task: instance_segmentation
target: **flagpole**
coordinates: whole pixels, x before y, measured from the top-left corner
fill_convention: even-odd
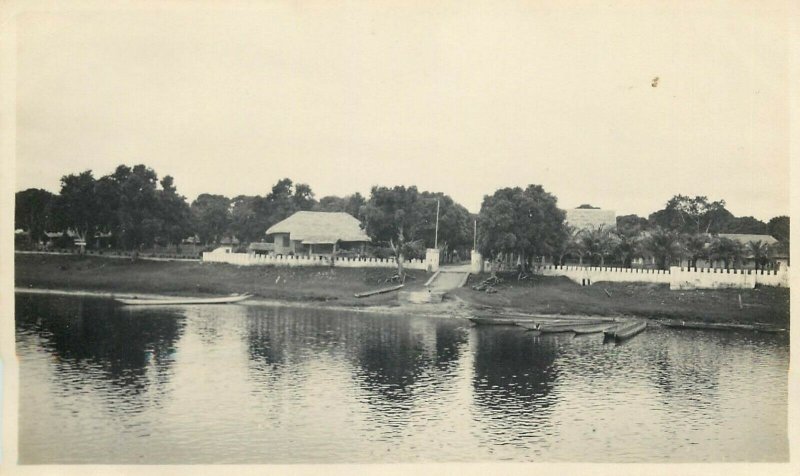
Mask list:
[[[435,230],[435,244],[434,248],[438,249],[438,233],[439,213],[439,208],[440,202],[439,204],[439,199],[437,199],[436,221]]]

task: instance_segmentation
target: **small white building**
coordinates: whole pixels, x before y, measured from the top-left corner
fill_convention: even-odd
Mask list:
[[[565,221],[568,225],[572,226],[579,230],[586,229],[595,229],[602,226],[605,229],[616,229],[616,215],[614,210],[595,209],[583,208],[576,208],[564,210],[566,214]]]

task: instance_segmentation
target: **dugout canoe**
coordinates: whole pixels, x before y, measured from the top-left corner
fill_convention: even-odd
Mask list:
[[[748,324],[728,323],[716,323],[697,321],[665,320],[661,320],[658,322],[667,327],[674,328],[701,330],[746,330],[771,333],[786,332],[786,329],[767,324],[759,323]]]
[[[248,294],[237,294],[224,297],[206,298],[181,297],[175,298],[169,298],[143,299],[136,298],[128,299],[117,298],[116,301],[122,304],[132,306],[154,306],[177,305],[215,304],[224,304],[240,302],[252,297]]]
[[[392,286],[378,289],[354,294],[355,297],[358,298],[368,297],[374,295],[381,294],[389,292],[396,291],[404,287],[401,283],[400,285]]]
[[[604,323],[576,325],[571,330],[577,334],[588,334],[604,332],[615,324],[607,322],[602,322]]]
[[[467,319],[477,325],[494,325],[513,326],[518,324],[518,321],[514,319],[504,318],[482,317],[468,317]]]
[[[639,320],[635,321],[625,322],[612,327],[604,331],[605,338],[612,338],[617,342],[629,339],[642,332],[646,328],[647,324],[645,320]]]

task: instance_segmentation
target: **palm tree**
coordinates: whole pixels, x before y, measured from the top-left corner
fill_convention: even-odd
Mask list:
[[[631,268],[633,258],[639,254],[640,248],[641,237],[639,234],[616,231],[614,234],[615,242],[612,253],[621,264],[624,267]]]
[[[580,231],[576,227],[569,225],[565,225],[562,239],[556,247],[555,252],[558,257],[558,265],[564,265],[564,258],[569,254],[580,251],[578,245],[578,241],[576,238]]]
[[[749,241],[745,247],[746,252],[753,258],[755,265],[755,269],[758,270],[760,264],[763,270],[764,265],[766,264],[769,252],[769,247],[766,243],[761,240],[757,240],[755,241]]]
[[[685,253],[681,240],[680,234],[675,231],[658,228],[648,235],[643,241],[643,246],[645,250],[655,257],[660,269],[667,270],[673,261],[682,257]]]
[[[606,256],[610,255],[614,248],[615,241],[613,236],[610,231],[602,226],[596,228],[584,230],[580,237],[580,244],[585,254],[593,258],[595,262],[599,259],[600,266],[604,266],[604,261]]]
[[[683,240],[689,261],[689,267],[697,267],[697,260],[703,258],[708,258],[708,245],[710,240],[708,235],[699,233],[693,233],[691,234],[684,235]]]
[[[743,245],[737,241],[723,237],[715,237],[711,242],[709,249],[709,255],[712,260],[723,260],[725,269],[729,269],[731,265],[733,265],[740,260],[743,254]]]

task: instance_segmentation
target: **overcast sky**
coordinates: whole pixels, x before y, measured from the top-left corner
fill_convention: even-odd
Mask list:
[[[275,2],[259,9],[193,9],[116,12],[23,13],[17,22],[17,191],[34,186],[58,192],[60,176],[92,168],[98,178],[121,164],[145,163],[162,175],[174,175],[179,191],[191,200],[199,193],[264,194],[282,176],[310,184],[318,197],[368,191],[372,185],[416,185],[421,189],[444,192],[476,213],[484,196],[503,186],[543,185],[566,208],[588,203],[626,213],[650,214],[678,193],[726,199],[732,213],[766,219],[789,212],[789,142],[787,13],[752,2],[705,2],[706,7],[674,6],[682,2],[664,2],[662,8],[609,8],[605,2],[575,2],[572,7],[531,7],[538,2],[497,2],[383,7],[360,2],[339,8],[328,2]]]

